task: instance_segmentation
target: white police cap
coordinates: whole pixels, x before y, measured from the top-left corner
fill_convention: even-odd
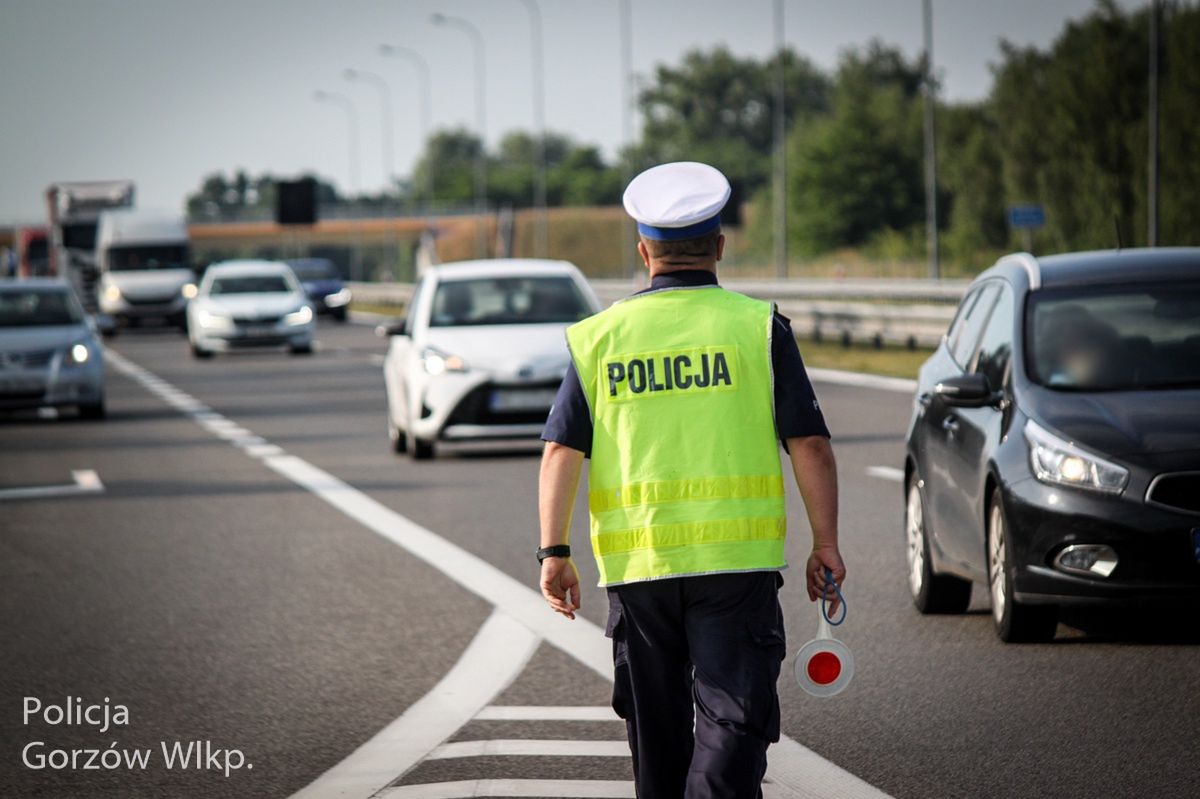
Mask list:
[[[623,201],[626,212],[638,223],[639,234],[649,239],[669,241],[695,238],[718,228],[720,224],[720,212],[730,198],[731,188],[725,176],[714,167],[699,162],[674,162],[653,167],[641,173],[631,181],[624,194]]]

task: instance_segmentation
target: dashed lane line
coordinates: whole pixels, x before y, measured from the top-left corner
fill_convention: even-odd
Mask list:
[[[894,482],[902,482],[904,479],[904,470],[895,467],[885,466],[868,466],[865,471],[867,475],[873,477]]]
[[[501,613],[612,682],[613,674],[610,643],[599,626],[581,616],[569,622],[548,611],[540,594],[483,559],[414,522],[321,469],[283,450],[266,452],[267,443],[239,447],[280,474],[426,563],[495,607]],[[882,797],[886,794],[784,735],[770,751],[765,794],[772,796],[807,797]],[[105,357],[112,366],[213,432],[224,430],[229,436],[221,436],[235,445],[258,437],[110,348]],[[428,752],[446,738],[427,735]]]
[[[96,472],[90,469],[72,470],[73,483],[44,486],[31,486],[0,489],[0,501],[51,498],[103,493],[104,487]]]

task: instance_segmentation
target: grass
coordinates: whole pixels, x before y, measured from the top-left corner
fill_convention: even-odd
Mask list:
[[[903,347],[889,346],[877,349],[868,344],[856,344],[846,347],[837,342],[817,342],[799,337],[798,344],[806,366],[851,371],[906,378],[916,378],[918,370],[933,350],[921,348],[909,350]]]

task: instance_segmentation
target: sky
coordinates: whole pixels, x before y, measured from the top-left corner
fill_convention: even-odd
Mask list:
[[[486,140],[494,144],[507,131],[533,128],[530,20],[522,0],[0,0],[0,223],[41,220],[42,192],[53,180],[135,179],[140,207],[178,210],[206,173],[239,169],[288,177],[312,170],[345,188],[378,191],[389,174],[408,175],[421,150],[417,72],[406,61],[379,55],[381,43],[411,47],[427,60],[431,72],[433,128],[476,127],[473,49],[466,33],[429,22],[434,11],[466,19],[479,27],[486,46]],[[544,27],[546,127],[614,153],[622,142],[619,0],[538,0]],[[1046,48],[1068,20],[1088,13],[1095,0],[934,0],[934,58],[947,100],[971,100],[986,97],[1000,39]],[[676,64],[687,50],[723,45],[741,56],[766,57],[773,49],[772,0],[631,0],[634,79],[646,81],[657,64]],[[922,47],[921,0],[785,0],[785,42],[823,68],[833,68],[842,52],[877,37],[916,57]],[[387,80],[394,110],[393,165],[385,165],[380,92],[370,84],[343,79],[346,67],[370,71]],[[350,186],[349,127],[345,111],[312,98],[318,88],[348,95],[359,119],[360,186]]]

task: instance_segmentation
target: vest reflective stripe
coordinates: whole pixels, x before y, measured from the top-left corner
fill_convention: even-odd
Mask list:
[[[651,292],[625,300],[567,330],[569,348],[593,417],[592,459],[589,474],[589,505],[593,546],[603,586],[682,575],[783,568],[786,525],[783,481],[774,422],[770,346],[772,306],[716,287]]]
[[[654,482],[629,485],[611,489],[589,490],[589,507],[593,513],[601,513],[612,509],[685,500],[740,499],[784,497],[784,485],[781,475],[761,475],[757,476],[730,476]]]

